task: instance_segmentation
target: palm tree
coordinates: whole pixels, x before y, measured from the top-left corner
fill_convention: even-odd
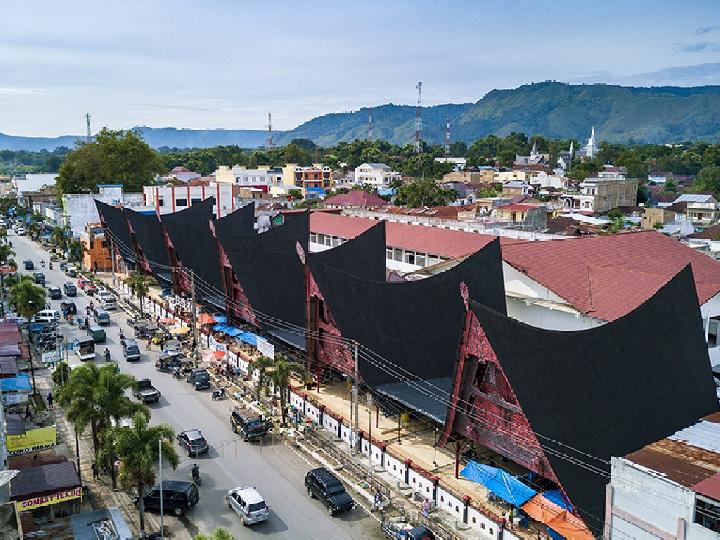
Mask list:
[[[44,308],[46,302],[45,291],[43,287],[36,285],[32,279],[27,276],[23,276],[19,281],[10,288],[8,296],[10,304],[14,306],[16,312],[20,315],[29,319]]]
[[[290,380],[292,374],[297,374],[304,382],[306,372],[303,366],[297,363],[288,361],[284,356],[278,355],[272,363],[272,370],[270,374],[270,378],[273,382],[276,391],[279,391],[280,397],[280,403],[282,418],[282,425],[286,427],[287,421],[287,413],[288,387]]]
[[[130,288],[134,295],[139,298],[141,315],[143,313],[143,299],[149,291],[153,281],[149,276],[136,272],[132,272],[130,276],[124,281]]]
[[[106,434],[106,445],[103,449],[101,457],[117,455],[122,462],[119,473],[119,481],[124,490],[128,492],[136,492],[139,498],[138,503],[140,522],[140,537],[145,539],[145,521],[143,497],[147,489],[155,484],[155,466],[158,462],[159,448],[161,444],[163,457],[175,469],[179,462],[179,458],[173,446],[174,432],[170,426],[163,424],[151,427],[148,423],[148,417],[146,413],[138,412],[133,417],[132,426],[118,426],[110,428]]]
[[[261,393],[262,389],[266,387],[267,383],[266,370],[274,365],[274,360],[266,356],[262,356],[253,361],[254,368],[258,370],[258,377],[255,394],[256,394],[256,401],[260,402]]]
[[[0,264],[8,264],[12,261],[12,257],[16,254],[10,245],[6,243],[2,243],[0,246]]]

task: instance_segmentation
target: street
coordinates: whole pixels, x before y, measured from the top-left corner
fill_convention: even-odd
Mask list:
[[[200,428],[210,445],[210,452],[196,459],[188,457],[186,452],[176,445],[181,462],[175,471],[166,466],[162,472],[165,479],[191,480],[190,468],[193,462],[199,463],[202,480],[199,504],[180,520],[189,534],[208,533],[217,527],[225,527],[237,538],[249,538],[258,533],[271,538],[315,539],[333,540],[347,538],[382,538],[378,522],[360,507],[346,514],[331,518],[319,502],[308,497],[303,483],[305,472],[314,466],[278,438],[274,442],[269,438],[263,443],[246,443],[231,431],[229,418],[233,400],[211,401],[210,390],[196,392],[188,383],[156,370],[154,364],[159,352],[156,345],[150,353],[145,350],[146,341],[138,340],[143,355],[138,363],[129,363],[124,360],[119,340],[119,329],[129,338],[134,335],[127,323],[127,316],[121,309],[111,312],[112,323],[106,327],[107,344],[96,344],[96,362],[102,363],[104,350],[107,346],[121,370],[138,378],[149,378],[162,395],[158,403],[150,405],[153,423],[167,423],[177,432],[193,428]],[[265,522],[245,528],[241,525],[239,517],[229,509],[223,498],[227,490],[242,485],[254,485],[265,499],[270,509],[270,518]],[[10,237],[20,270],[24,259],[32,259],[37,270],[45,273],[47,286],[54,285],[60,287],[67,282],[77,282],[60,271],[56,262],[52,271],[48,269],[49,254],[26,237],[20,237],[11,233]],[[62,320],[60,327],[68,342],[86,334]],[[72,298],[83,317],[91,298],[79,289],[77,297]],[[71,366],[80,365],[80,359],[70,350],[67,357]],[[166,524],[177,530],[177,518],[165,516]],[[52,308],[59,310],[60,301],[69,299],[63,294],[62,300],[49,301]],[[41,259],[47,261],[44,269],[40,264]]]

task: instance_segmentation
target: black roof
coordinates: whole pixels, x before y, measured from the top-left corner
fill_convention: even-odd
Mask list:
[[[169,266],[169,259],[161,223],[156,214],[142,214],[130,209],[125,209],[124,212],[128,222],[133,231],[137,246],[144,257],[150,263],[150,269],[156,277],[165,281],[170,281],[171,277],[168,270],[157,265]]]
[[[687,266],[646,302],[622,318],[598,327],[582,331],[552,331],[526,325],[471,300],[471,307],[495,354],[524,414],[535,432],[562,487],[589,527],[596,529],[603,524],[592,518],[604,516],[605,489],[608,479],[554,454],[560,453],[610,472],[607,464],[577,452],[573,448],[606,461],[612,456],[623,456],[670,435],[719,409],[691,268]]]
[[[115,254],[119,254],[125,259],[131,261],[135,259],[134,249],[124,215],[123,211],[119,208],[112,206],[95,199],[96,206],[103,225],[110,238],[114,243],[118,252]]]
[[[186,492],[190,491],[194,488],[194,483],[188,481],[172,480],[162,480],[162,487],[163,491]],[[153,490],[159,490],[161,484],[159,481],[153,488]]]
[[[461,336],[465,311],[459,285],[463,281],[475,295],[494,309],[505,313],[505,300],[499,242],[496,238],[480,250],[446,271],[424,279],[395,283],[359,279],[350,273],[324,265],[313,267],[313,275],[324,297],[326,303],[343,337],[355,340],[378,355],[374,363],[389,366],[387,361],[397,364],[389,370],[408,372],[419,379],[441,379],[452,376]],[[361,379],[371,387],[399,381],[403,379],[369,362],[361,356],[359,364]]]
[[[11,482],[11,500],[23,500],[29,497],[47,494],[80,486],[81,483],[73,463],[69,461],[58,463],[48,464],[20,470],[18,474]]]

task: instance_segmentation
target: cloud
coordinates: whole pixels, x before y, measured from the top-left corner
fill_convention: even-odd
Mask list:
[[[720,62],[716,63],[706,63],[694,65],[678,66],[674,66],[650,72],[631,75],[622,77],[621,84],[665,85],[686,86],[692,86],[713,84],[717,84],[720,79]]]
[[[702,41],[701,42],[677,44],[675,47],[676,52],[694,53],[697,52],[720,52],[720,43],[716,42]]]
[[[21,87],[9,86],[0,86],[0,95],[13,96],[32,96],[47,95],[50,93],[44,89],[36,88]]]
[[[701,27],[697,29],[695,33],[698,35],[706,34],[709,33],[718,28],[718,26],[704,26],[706,27]]]

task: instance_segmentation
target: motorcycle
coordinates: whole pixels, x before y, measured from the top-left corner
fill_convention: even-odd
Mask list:
[[[191,472],[193,481],[196,485],[200,486],[202,482],[200,477],[199,470],[199,466],[195,463],[192,467]]]
[[[53,264],[51,261],[48,266],[51,271],[53,268]]]
[[[226,398],[225,388],[221,388],[212,392],[212,400],[221,400]]]

